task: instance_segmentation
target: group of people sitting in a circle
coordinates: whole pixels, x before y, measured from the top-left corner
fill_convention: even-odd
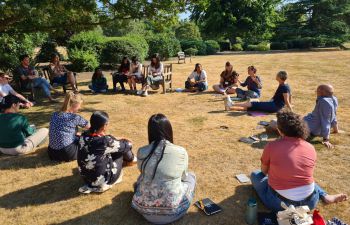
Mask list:
[[[156,114],[151,116],[148,122],[148,141],[146,146],[139,148],[136,157],[132,151],[132,142],[126,138],[114,137],[108,133],[108,126],[111,122],[107,113],[102,111],[97,111],[92,114],[89,121],[78,114],[83,102],[82,95],[75,91],[66,94],[62,108],[52,114],[49,129],[43,128],[37,129],[29,123],[26,117],[19,113],[20,106],[31,106],[31,102],[13,90],[8,84],[8,76],[0,72],[0,130],[5,131],[0,134],[0,152],[9,155],[18,155],[30,153],[49,136],[48,155],[51,160],[65,162],[76,160],[80,174],[84,183],[78,191],[84,194],[105,192],[123,180],[123,167],[137,164],[140,174],[134,186],[135,192],[130,205],[148,221],[157,224],[171,223],[182,217],[190,207],[194,194],[196,183],[196,176],[188,170],[188,155],[185,149],[175,144],[171,123],[164,114]],[[275,212],[282,210],[281,202],[296,206],[307,205],[313,210],[320,200],[328,204],[347,200],[347,194],[328,195],[316,182],[313,176],[316,161],[316,150],[307,140],[314,136],[321,136],[325,145],[331,149],[332,145],[329,141],[330,133],[339,133],[336,114],[338,104],[332,85],[320,85],[317,89],[316,106],[312,112],[303,118],[292,111],[290,89],[286,81],[288,76],[286,71],[278,72],[276,78],[279,86],[272,100],[268,102],[252,101],[261,95],[262,82],[254,66],[248,66],[248,76],[244,82],[240,82],[238,73],[233,70],[232,65],[228,62],[225,69],[220,76],[220,83],[213,86],[215,91],[224,95],[226,110],[255,110],[269,112],[277,112],[277,120],[269,127],[279,133],[280,138],[266,145],[261,158],[261,169],[251,174],[252,185],[265,206]],[[124,58],[125,65],[121,66],[120,73],[113,76],[113,87],[116,91],[116,83],[120,83],[122,90],[126,90],[123,84],[127,80],[131,90],[136,90],[136,83],[143,79],[138,75],[142,66],[135,57],[129,65],[128,59]],[[200,64],[196,64],[195,68],[184,85],[190,91],[203,91],[208,89],[207,75]],[[163,69],[158,57],[152,59],[154,69],[141,90],[143,95],[147,95],[148,86],[156,85]],[[23,80],[32,79],[33,83],[41,87],[49,93],[50,86],[34,74],[33,69],[22,66]],[[236,94],[240,98],[248,101],[234,104],[228,94]],[[102,71],[97,69],[93,78],[101,83]],[[75,82],[69,72],[65,72],[64,78]],[[90,88],[96,92],[102,91],[93,84]],[[78,126],[82,129],[81,133],[77,131]],[[240,86],[248,88],[244,91]]]

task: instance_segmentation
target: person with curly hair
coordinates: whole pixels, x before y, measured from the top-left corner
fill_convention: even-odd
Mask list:
[[[302,206],[307,205],[310,209],[314,209],[320,200],[327,204],[336,203],[347,200],[347,194],[328,195],[315,181],[313,175],[316,162],[316,152],[314,147],[305,140],[309,135],[308,128],[302,117],[290,111],[282,111],[277,113],[277,127],[278,131],[282,137],[281,138],[266,145],[261,158],[261,170],[253,172],[251,175],[252,184],[258,195],[266,207],[275,212],[283,210],[280,203],[284,202],[287,205]]]

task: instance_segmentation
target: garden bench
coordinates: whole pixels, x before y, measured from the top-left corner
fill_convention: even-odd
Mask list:
[[[180,61],[184,61],[185,64],[186,62],[186,56],[184,52],[179,52],[177,53],[178,57],[178,64],[180,64]]]
[[[68,91],[66,90],[73,90],[73,88],[69,82],[68,81],[64,84],[60,84],[56,83],[53,82],[53,76],[52,71],[49,66],[44,66],[39,68],[39,73],[41,72],[45,78],[45,79],[49,80],[50,84],[54,87],[62,86],[64,94],[65,93]],[[77,87],[76,73],[74,71],[75,82],[76,80],[75,86]]]

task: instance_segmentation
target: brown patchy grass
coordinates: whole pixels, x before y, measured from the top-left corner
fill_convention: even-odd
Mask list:
[[[243,173],[248,174],[259,167],[263,145],[250,146],[237,141],[240,137],[262,133],[257,127],[257,121],[273,119],[272,115],[261,118],[253,118],[241,113],[227,113],[223,111],[223,102],[209,92],[200,94],[186,93],[173,93],[164,95],[157,93],[146,98],[130,95],[112,94],[92,95],[85,91],[85,102],[82,114],[87,119],[93,110],[105,110],[110,114],[111,120],[109,131],[116,136],[124,136],[133,140],[135,153],[137,148],[147,143],[147,120],[152,114],[161,112],[168,116],[173,125],[175,143],[186,148],[190,157],[190,169],[196,173],[198,180],[195,199],[209,197],[223,207],[224,212],[208,218],[192,206],[186,216],[175,224],[244,224],[245,203],[250,196],[256,197],[251,185],[242,185],[234,178],[235,174]],[[130,204],[133,192],[133,184],[139,174],[136,167],[125,169],[123,182],[104,194],[84,196],[76,193],[82,182],[76,170],[76,162],[58,164],[50,162],[47,156],[45,143],[36,153],[19,157],[0,156],[0,224],[147,224],[143,218],[130,208]],[[330,83],[334,85],[340,104],[338,115],[341,129],[347,133],[330,137],[337,147],[333,150],[327,150],[320,143],[318,139],[314,142],[318,155],[315,177],[318,183],[330,193],[346,192],[350,194],[349,162],[350,128],[350,95],[347,74],[350,69],[350,51],[338,51],[336,52],[302,52],[271,54],[245,54],[199,57],[192,58],[192,63],[178,65],[174,63],[174,77],[175,87],[181,87],[196,62],[201,62],[209,77],[210,86],[218,81],[219,75],[226,60],[230,60],[244,79],[248,65],[255,64],[263,80],[263,101],[271,98],[278,84],[274,79],[277,71],[284,69],[290,73],[289,82],[292,88],[294,98],[293,102],[296,113],[305,114],[312,110],[315,102],[315,89],[319,83]],[[51,113],[60,106],[43,103],[29,110],[22,111],[33,122],[40,126],[47,126]],[[322,214],[327,218],[337,216],[350,223],[350,203],[345,203],[329,206],[319,205]],[[92,73],[80,74],[79,82],[87,82]],[[265,210],[260,202],[259,209]],[[224,124],[229,129],[221,129]],[[86,86],[80,89],[87,90]]]

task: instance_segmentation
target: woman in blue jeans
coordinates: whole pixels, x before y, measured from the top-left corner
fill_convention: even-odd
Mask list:
[[[256,171],[251,174],[251,179],[253,186],[264,205],[271,210],[275,212],[283,210],[280,203],[284,202],[287,205],[302,206],[306,205],[311,209],[315,208],[320,199],[327,204],[336,203],[347,200],[347,194],[328,195],[319,185],[315,183],[313,176],[316,160],[316,151],[312,145],[305,141],[308,136],[308,131],[307,126],[300,116],[290,111],[282,111],[277,114],[277,122],[278,130],[282,138],[268,144],[264,150],[261,159],[261,171]]]

